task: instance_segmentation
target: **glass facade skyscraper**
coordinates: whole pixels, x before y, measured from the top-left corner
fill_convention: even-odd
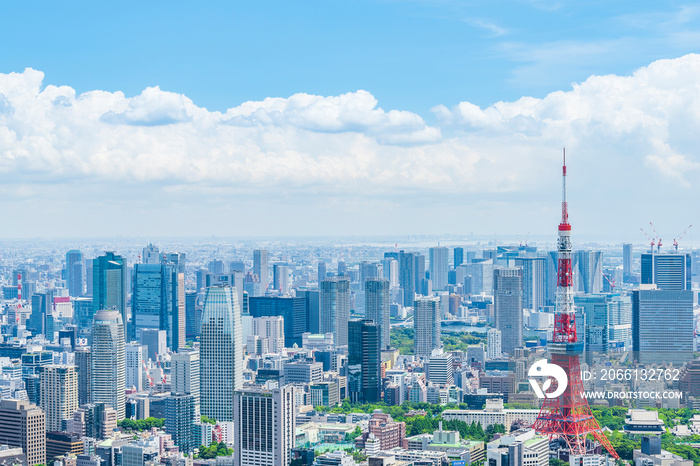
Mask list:
[[[201,414],[217,420],[229,422],[233,421],[233,401],[234,391],[243,387],[243,348],[241,314],[235,289],[230,286],[215,286],[207,289],[202,319],[200,343],[200,398]]]
[[[93,277],[92,283],[93,303],[93,307],[95,312],[102,310],[116,310],[120,313],[124,327],[127,327],[127,262],[125,258],[112,252],[106,252],[105,255],[97,257],[93,261],[92,273]]]

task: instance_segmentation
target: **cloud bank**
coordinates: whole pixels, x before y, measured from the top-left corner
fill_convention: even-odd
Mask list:
[[[247,102],[223,112],[210,112],[183,95],[152,87],[131,98],[120,92],[91,91],[79,94],[69,86],[44,85],[44,73],[30,68],[21,73],[0,74],[0,181],[31,197],[31,184],[49,186],[66,182],[92,184],[116,183],[170,190],[210,189],[238,193],[282,192],[302,196],[319,192],[332,197],[404,198],[409,205],[416,197],[436,195],[515,195],[517,200],[537,195],[556,173],[561,147],[566,145],[583,182],[615,196],[653,195],[650,186],[696,194],[700,130],[700,55],[691,54],[676,59],[658,60],[628,76],[594,76],[566,91],[554,92],[543,98],[524,97],[514,102],[499,102],[484,109],[465,101],[453,107],[435,106],[429,121],[410,111],[381,108],[373,95],[364,89],[336,96],[298,95]]]

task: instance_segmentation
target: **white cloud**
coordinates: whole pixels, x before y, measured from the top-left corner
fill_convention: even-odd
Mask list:
[[[223,113],[200,108],[185,96],[152,87],[131,98],[120,92],[94,91],[78,94],[68,86],[43,85],[43,73],[28,68],[22,73],[0,74],[0,176],[6,194],[29,198],[62,193],[58,187],[70,181],[72,197],[77,185],[125,186],[111,202],[147,188],[196,203],[201,198],[234,196],[237,201],[283,198],[302,206],[311,199],[367,199],[369,209],[375,201],[391,199],[409,212],[413,203],[449,198],[464,203],[465,215],[493,201],[509,201],[531,207],[518,210],[540,216],[542,196],[556,195],[557,163],[562,145],[568,146],[577,181],[601,198],[663,197],[666,190],[696,195],[700,133],[700,55],[688,55],[677,59],[659,60],[629,76],[594,76],[566,91],[554,92],[541,99],[525,97],[513,102],[500,102],[484,109],[465,101],[451,108],[439,105],[433,109],[437,124],[429,125],[421,116],[407,111],[382,109],[373,95],[364,90],[328,97],[303,94],[244,103]]]

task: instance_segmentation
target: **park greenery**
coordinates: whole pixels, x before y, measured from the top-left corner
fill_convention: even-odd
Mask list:
[[[502,433],[506,431],[506,426],[496,425],[483,429],[481,424],[470,424],[460,421],[447,421],[442,418],[442,413],[448,409],[468,409],[466,403],[442,405],[406,402],[400,406],[389,406],[383,403],[359,404],[351,404],[347,398],[341,405],[333,408],[317,407],[319,411],[341,414],[358,413],[372,413],[378,409],[392,416],[393,420],[406,422],[406,436],[410,436],[426,433],[432,433],[439,428],[439,422],[442,421],[443,429],[459,431],[461,438],[489,442],[495,433]],[[628,407],[612,407],[592,406],[592,411],[601,426],[613,431],[606,434],[621,459],[631,463],[633,450],[641,448],[641,439],[637,436],[630,437],[622,431]],[[692,445],[700,443],[700,435],[678,439],[668,432],[662,435],[662,448],[694,462],[695,466],[700,466],[700,450],[695,449]],[[659,415],[668,429],[680,424],[686,424],[695,413],[690,409],[658,409]],[[537,409],[527,404],[507,403],[506,408]],[[553,460],[549,466],[564,466]],[[423,410],[426,415],[414,414]],[[357,433],[357,428],[352,437]]]
[[[206,423],[214,425],[216,425],[217,421],[215,419],[207,417],[208,416],[202,415],[201,417],[201,421],[202,423]]]
[[[149,430],[154,427],[159,428],[163,428],[165,420],[161,418],[156,418],[150,417],[142,420],[124,419],[118,422],[118,426],[125,431],[142,431]]]
[[[207,447],[203,445],[199,447],[199,452],[196,458],[205,459],[211,459],[215,458],[219,456],[229,456],[233,455],[233,449],[227,447],[226,443],[222,442],[218,443],[214,441]]]
[[[446,332],[442,334],[442,340],[445,351],[465,351],[469,345],[474,345],[486,341],[486,333],[448,333]],[[405,327],[395,327],[390,330],[390,335],[392,347],[399,349],[400,354],[405,355],[414,354],[414,329]]]

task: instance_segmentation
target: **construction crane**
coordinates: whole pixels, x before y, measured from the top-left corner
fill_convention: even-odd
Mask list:
[[[661,239],[656,231],[654,226],[652,222],[650,221],[649,223],[652,229],[655,239],[658,239],[657,244],[657,252],[660,252],[660,249],[662,245],[662,239]]]
[[[611,280],[606,273],[602,273],[603,277],[609,284],[611,288],[611,291],[614,292],[615,284],[615,280],[613,279]]]
[[[685,234],[689,231],[692,226],[692,224],[691,224],[679,235],[678,236],[676,240],[674,237],[673,243],[675,250],[676,254],[678,251],[678,241],[683,238]]]
[[[655,240],[650,237],[643,228],[640,227],[640,229],[645,236],[650,242],[650,252],[652,253],[654,252]]]

